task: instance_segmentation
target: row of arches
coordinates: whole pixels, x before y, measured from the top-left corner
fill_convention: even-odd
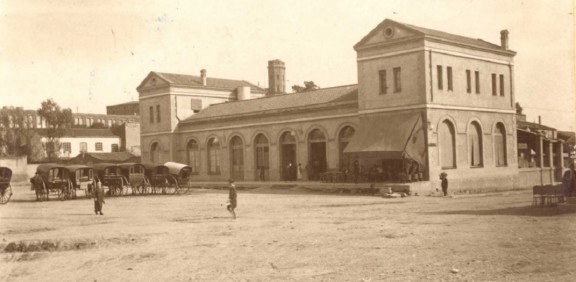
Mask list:
[[[446,119],[439,124],[438,133],[439,152],[440,164],[443,169],[450,168],[457,168],[456,140],[455,127],[452,121]],[[482,128],[479,122],[473,121],[469,123],[467,133],[467,155],[469,167],[484,167],[484,144]],[[503,124],[498,121],[492,133],[492,138],[494,154],[494,161],[496,166],[507,166],[507,151],[506,130]]]
[[[251,165],[247,163],[244,139],[238,135],[232,136],[228,142],[228,158],[226,163],[222,161],[222,151],[224,147],[218,137],[209,137],[205,144],[206,152],[202,154],[201,145],[198,139],[192,138],[186,143],[186,162],[192,169],[192,174],[201,174],[201,164],[206,165],[205,172],[209,175],[221,175],[224,170],[223,164],[228,164],[230,176],[237,180],[252,178],[245,175],[247,164],[252,166],[250,170],[255,172],[253,178],[262,181],[270,179],[271,157],[271,145],[270,138],[262,132],[254,137],[252,149],[254,154]],[[298,160],[298,142],[294,131],[288,130],[280,132],[278,139],[278,151],[277,160],[281,180],[298,180],[298,167],[300,163],[300,170],[311,180],[319,179],[319,174],[327,170],[327,136],[323,130],[317,128],[311,130],[306,137],[306,144],[308,148],[308,160]],[[350,158],[342,152],[355,132],[355,128],[351,126],[343,126],[338,133],[339,167],[345,167],[351,164]],[[161,147],[158,141],[151,144],[150,159],[153,163],[161,160]],[[203,163],[202,158],[206,158]]]

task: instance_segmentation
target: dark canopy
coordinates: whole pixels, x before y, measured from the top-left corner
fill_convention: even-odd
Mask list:
[[[404,159],[403,158],[411,159],[424,166],[426,162],[426,148],[423,123],[421,113],[410,113],[392,114],[388,113],[360,117],[360,125],[358,130],[344,150],[344,153],[352,153],[361,158]]]

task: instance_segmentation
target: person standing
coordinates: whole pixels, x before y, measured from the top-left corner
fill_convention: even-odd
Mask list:
[[[303,169],[302,168],[301,163],[298,163],[296,174],[297,176],[297,180],[300,181],[303,179],[302,173]]]
[[[237,193],[235,184],[233,179],[229,179],[229,202],[227,206],[227,210],[230,212],[234,219],[236,219],[235,209],[237,206]]]
[[[103,215],[102,211],[102,207],[105,202],[104,197],[104,190],[100,181],[96,179],[96,182],[94,190],[94,206],[95,214],[98,215],[98,214]]]
[[[444,172],[443,171],[440,175],[442,191],[445,197],[446,195],[447,197],[448,187],[448,183],[447,174]]]
[[[562,184],[564,192],[565,197],[572,197],[573,193],[574,193],[574,189],[576,185],[576,176],[574,170],[574,164],[571,164],[568,169],[564,172],[562,180]]]

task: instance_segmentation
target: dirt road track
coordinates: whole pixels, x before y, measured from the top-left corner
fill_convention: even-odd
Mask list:
[[[108,198],[101,217],[93,214],[92,200],[36,202],[27,187],[15,187],[15,196],[9,204],[0,207],[0,281],[366,281],[574,281],[576,256],[576,214],[559,214],[554,208],[541,209],[531,208],[532,196],[528,193],[483,197],[444,198],[440,197],[413,197],[397,199],[386,199],[375,197],[307,194],[303,191],[292,192],[261,189],[239,192],[238,220],[234,222],[221,204],[227,199],[226,191],[197,190],[185,195]]]

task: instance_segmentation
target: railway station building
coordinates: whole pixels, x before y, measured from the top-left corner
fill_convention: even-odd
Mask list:
[[[295,180],[294,167],[301,165],[308,178],[316,179],[323,172],[353,170],[356,165],[365,172],[375,167],[385,175],[380,181],[415,181],[427,187],[438,187],[438,173],[447,172],[452,185],[465,186],[474,189],[509,186],[531,186],[522,175],[518,162],[519,156],[514,85],[514,51],[509,50],[509,31],[502,30],[499,44],[401,23],[386,19],[356,43],[358,83],[298,93],[285,94],[285,64],[279,60],[268,61],[269,85],[268,91],[246,81],[210,78],[203,69],[199,76],[150,72],[138,87],[141,122],[142,161],[162,163],[174,161],[191,165],[196,180],[207,181],[221,181],[230,178],[249,181],[272,181]],[[540,162],[549,164],[550,176],[562,169],[562,142],[552,136],[541,138],[543,134],[527,131],[525,127],[522,132],[523,143],[533,148]]]

